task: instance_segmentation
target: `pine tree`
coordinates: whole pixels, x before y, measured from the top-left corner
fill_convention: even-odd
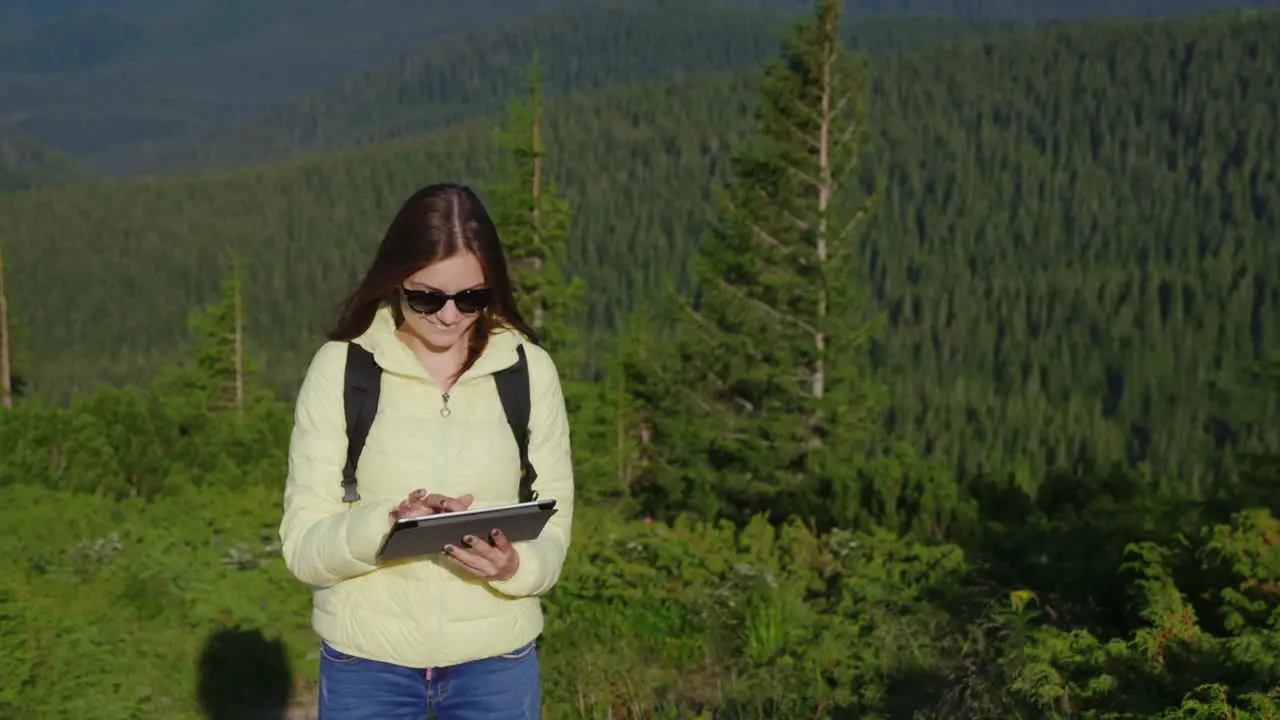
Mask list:
[[[498,131],[500,181],[486,187],[487,200],[506,249],[516,297],[525,316],[539,336],[542,344],[554,357],[561,376],[567,409],[573,418],[574,459],[584,480],[579,494],[590,503],[618,497],[620,486],[608,481],[614,468],[604,460],[613,456],[603,451],[612,445],[607,420],[616,416],[623,404],[611,386],[585,378],[590,367],[598,364],[598,357],[588,357],[581,330],[585,324],[584,283],[580,277],[567,277],[565,269],[570,222],[570,205],[560,197],[546,164],[548,151],[543,123],[543,86],[536,52],[526,69],[527,99],[513,99],[508,105],[508,123]],[[592,350],[599,353],[598,343]]]
[[[585,502],[599,503],[626,502],[632,494],[632,487],[638,478],[643,477],[645,428],[642,414],[629,384],[632,358],[644,359],[648,335],[642,330],[625,329],[616,340],[618,350],[602,357],[597,376],[588,381],[575,382],[567,386],[574,410],[572,420],[575,465],[581,478],[579,494]]]
[[[580,278],[567,279],[564,272],[570,213],[568,203],[560,197],[549,175],[545,161],[548,153],[542,121],[543,97],[539,63],[536,53],[526,70],[528,100],[512,100],[508,105],[509,123],[498,132],[498,142],[503,154],[500,165],[502,180],[487,187],[489,201],[510,262],[514,288],[522,310],[547,349],[554,354],[565,375],[573,376],[580,362],[580,348],[575,340],[583,318],[581,306],[583,288]]]
[[[239,261],[234,260],[230,275],[224,280],[220,300],[206,312],[193,317],[192,327],[202,339],[196,365],[205,371],[211,383],[210,387],[212,406],[214,410],[235,411],[239,416],[244,414],[246,377],[245,330],[243,299],[242,271]]]
[[[196,343],[183,367],[164,373],[157,381],[165,388],[197,393],[205,407],[212,412],[232,412],[243,417],[248,400],[248,382],[257,372],[257,366],[246,353],[242,268],[237,259],[232,261],[231,271],[222,282],[218,300],[191,316],[187,324],[196,337]]]
[[[631,383],[655,436],[649,501],[673,499],[701,515],[800,514],[824,523],[848,520],[859,503],[859,472],[870,430],[880,421],[880,389],[864,372],[874,323],[868,321],[857,288],[857,231],[872,202],[857,191],[855,175],[866,119],[863,97],[867,86],[859,67],[845,55],[839,38],[840,2],[819,0],[814,13],[784,40],[781,56],[765,73],[754,143],[734,155],[732,182],[717,193],[716,217],[693,266],[696,291],[692,303],[681,303],[668,320],[676,330],[663,362],[633,363]]]

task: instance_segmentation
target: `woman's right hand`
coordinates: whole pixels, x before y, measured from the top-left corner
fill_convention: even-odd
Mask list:
[[[421,517],[440,513],[458,511],[467,509],[472,503],[474,499],[471,494],[466,494],[459,497],[452,497],[444,496],[438,493],[429,493],[424,489],[418,489],[411,493],[395,510],[390,513],[390,522],[393,526],[397,520],[404,518]]]

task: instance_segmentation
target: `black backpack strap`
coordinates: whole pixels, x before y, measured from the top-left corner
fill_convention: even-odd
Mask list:
[[[532,502],[537,496],[532,487],[537,474],[529,459],[528,451],[529,439],[529,422],[531,414],[530,380],[524,345],[517,346],[518,360],[515,364],[494,374],[498,392],[507,419],[517,443],[520,458],[521,474],[519,490],[519,502]]]
[[[377,410],[381,383],[381,370],[370,352],[355,342],[349,342],[345,369],[344,400],[348,441],[347,459],[343,472],[342,485],[344,489],[343,501],[349,503],[360,499],[356,486],[356,468]]]

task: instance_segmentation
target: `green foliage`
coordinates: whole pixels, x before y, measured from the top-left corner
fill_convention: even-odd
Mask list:
[[[884,679],[900,666],[928,658],[946,618],[921,597],[964,572],[964,560],[954,549],[904,545],[889,535],[838,533],[819,538],[797,523],[774,528],[759,517],[743,529],[677,520],[674,525],[617,524],[617,520],[590,516],[584,531],[601,540],[573,555],[567,581],[556,591],[548,622],[549,691],[553,697],[584,698],[575,708],[585,717],[602,717],[611,709],[632,717],[653,713],[661,717],[713,711],[716,717],[806,717],[837,707],[875,712],[885,691]]]
[[[998,667],[981,690],[1001,697],[1003,707],[1022,706],[1042,717],[1274,717],[1280,709],[1276,679],[1280,677],[1280,616],[1276,612],[1276,589],[1280,576],[1280,523],[1266,510],[1254,509],[1235,513],[1228,523],[1203,527],[1195,538],[1164,547],[1148,541],[1131,544],[1123,568],[1141,624],[1129,637],[1102,638],[1087,629],[1067,629],[1057,622],[1048,626],[1032,621],[1039,613],[1024,606],[993,614],[987,635],[991,644],[982,651],[989,659],[999,658]],[[1205,587],[1196,598],[1179,586]]]
[[[5,681],[0,687],[0,716],[29,718],[73,717],[112,719],[123,717],[199,718],[196,705],[200,646],[231,628],[261,628],[297,648],[295,663],[314,672],[315,661],[306,662],[309,596],[284,570],[272,539],[278,520],[278,493],[261,477],[254,486],[236,488],[210,483],[200,488],[179,486],[169,496],[152,500],[112,500],[103,495],[47,489],[36,484],[6,488],[4,558],[0,564],[0,628],[6,649],[2,662]],[[232,563],[248,552],[261,558],[260,564]]]
[[[190,483],[211,482],[234,490],[260,483],[283,458],[288,440],[289,410],[267,391],[247,383],[242,408],[237,412],[226,388],[235,378],[234,360],[229,357],[228,323],[234,323],[235,276],[224,285],[224,298],[190,319],[198,338],[187,361],[164,372],[146,387],[104,385],[62,407],[37,397],[19,402],[0,426],[0,452],[6,459],[0,467],[0,486],[35,484],[65,491],[102,494],[106,496],[153,498]],[[254,361],[246,356],[243,367],[252,370]]]
[[[986,613],[968,622],[965,611],[981,592],[970,560],[954,545],[909,541],[887,531],[813,533],[794,521],[774,527],[758,517],[743,528],[680,520],[670,525],[627,520],[588,504],[582,510],[577,542],[562,581],[549,599],[543,650],[545,707],[550,717],[713,717],[717,718],[918,717],[1266,717],[1275,712],[1280,630],[1258,603],[1278,580],[1276,520],[1264,511],[1248,511],[1202,532],[1195,547],[1136,545],[1125,569],[1145,621],[1130,636],[1106,640],[1085,629],[1060,628],[1031,593],[997,594]],[[245,663],[268,665],[257,689],[240,687],[242,703],[305,701],[314,690],[317,640],[308,629],[309,592],[285,571],[274,536],[282,458],[251,486],[236,488],[208,480],[175,486],[150,501],[44,488],[37,482],[8,488],[0,581],[0,631],[9,650],[1,660],[0,713],[22,717],[197,717],[211,687],[230,688]],[[1194,612],[1172,579],[1179,574],[1223,580]],[[1248,617],[1234,630],[1211,631],[1195,617]],[[206,658],[225,643],[221,663]]]

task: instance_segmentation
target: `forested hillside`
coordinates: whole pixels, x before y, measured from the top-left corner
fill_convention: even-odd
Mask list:
[[[953,459],[965,474],[1144,460],[1193,484],[1214,475],[1223,461],[1212,451],[1237,437],[1276,441],[1271,403],[1233,385],[1276,337],[1280,291],[1266,273],[1280,264],[1277,222],[1278,82],[1280,14],[1059,28],[887,57],[873,62],[872,139],[863,178],[885,186],[864,250],[865,282],[890,323],[875,357],[891,383],[891,427],[929,452]],[[87,389],[100,380],[139,380],[176,356],[183,331],[182,308],[211,292],[230,251],[240,252],[248,266],[247,302],[254,312],[250,334],[272,388],[289,394],[329,310],[361,265],[405,188],[440,176],[478,183],[491,175],[496,151],[488,122],[417,139],[221,175],[153,180],[0,199],[15,313],[30,328],[34,385],[54,396]],[[591,329],[608,331],[669,280],[686,283],[686,261],[705,223],[709,178],[724,177],[727,147],[748,127],[757,80],[751,72],[577,96],[551,105],[545,125],[556,177],[576,208],[569,251],[571,265],[589,284]],[[87,265],[95,275],[70,304],[44,302],[49,285],[82,274]]]
[[[522,78],[518,69],[536,52],[543,66],[544,81],[550,98],[642,82],[660,81],[759,65],[773,51],[776,38],[791,17],[785,13],[736,10],[717,0],[686,0],[680,3],[618,3],[584,7],[503,25],[430,44],[421,52],[402,56],[394,67],[353,74],[340,87],[262,112],[246,124],[217,128],[193,138],[122,154],[111,166],[120,172],[165,172],[197,168],[222,169],[285,158],[299,152],[350,147],[421,134],[456,122],[500,115],[507,98],[519,91]],[[852,20],[843,29],[850,46],[878,54],[973,36],[997,34],[1018,27],[1010,23],[965,22],[948,18],[879,17]]]

